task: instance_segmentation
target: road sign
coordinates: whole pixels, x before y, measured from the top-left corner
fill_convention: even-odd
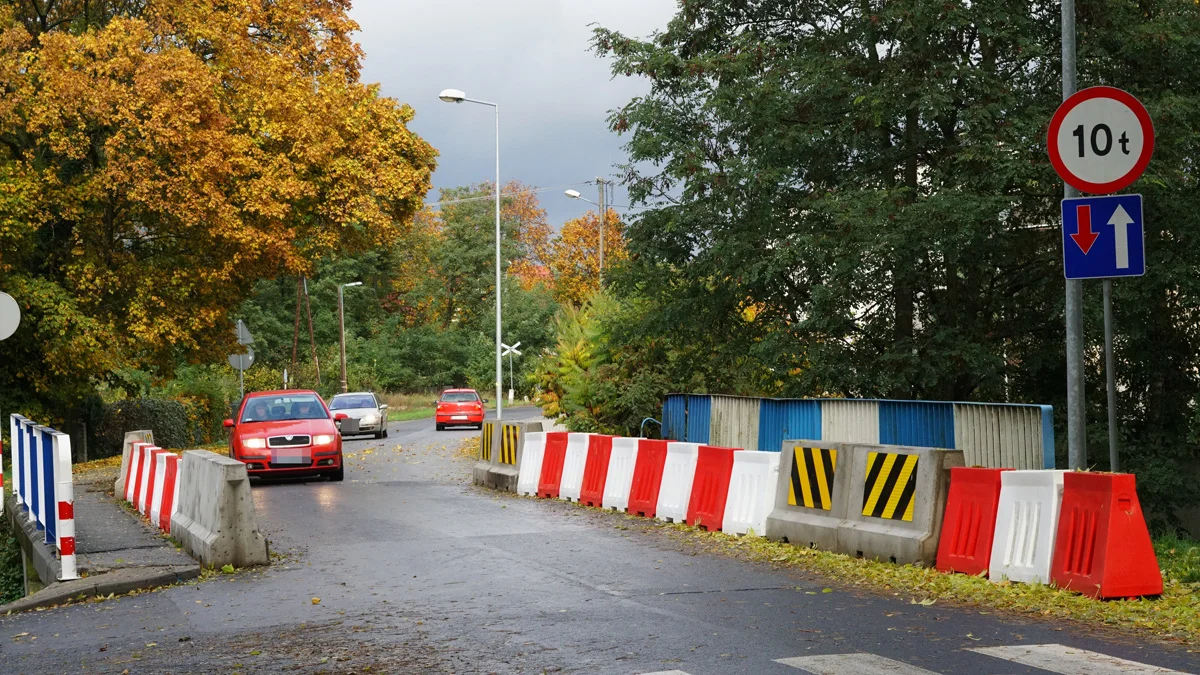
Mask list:
[[[1145,259],[1142,196],[1136,194],[1068,199],[1062,201],[1064,261],[1064,272],[1067,279],[1082,279],[1139,276],[1145,274]]]
[[[1048,133],[1048,148],[1052,165],[1065,182],[1085,193],[1109,194],[1131,185],[1146,169],[1154,150],[1154,131],[1151,119],[1144,106],[1132,95],[1120,89],[1100,86],[1081,90],[1064,101],[1053,116]]]
[[[18,303],[8,294],[0,292],[0,340],[4,340],[12,336],[15,332],[20,324],[21,318],[21,313]]]
[[[517,349],[521,344],[521,342],[517,342],[517,343],[511,346],[501,343],[501,346],[504,350],[501,355],[501,356],[513,354],[522,355],[522,352]]]
[[[252,345],[254,342],[254,338],[240,318],[237,322],[236,334],[238,343],[244,345]]]
[[[255,356],[253,349],[248,347],[246,354],[232,354],[228,356],[228,363],[235,369],[241,371],[246,370],[254,364]]]

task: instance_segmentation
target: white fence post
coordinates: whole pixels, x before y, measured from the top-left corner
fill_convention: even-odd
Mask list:
[[[56,517],[56,528],[57,545],[60,555],[61,570],[60,581],[78,579],[75,549],[76,545],[75,535],[72,463],[72,450],[69,436],[56,431],[53,434],[53,451],[55,490],[53,498],[54,512],[52,517]]]

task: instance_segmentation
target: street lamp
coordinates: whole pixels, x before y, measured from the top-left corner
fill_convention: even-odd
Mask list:
[[[344,311],[343,292],[344,288],[361,286],[363,282],[353,282],[338,285],[338,305],[339,327],[341,372],[341,387],[342,393],[348,392],[347,372],[345,342],[344,319]]]
[[[502,291],[501,262],[501,198],[499,120],[498,104],[484,101],[467,98],[463,91],[454,89],[445,89],[439,96],[440,100],[449,103],[457,103],[468,102],[492,107],[495,111],[496,129],[495,139],[496,147],[495,208],[495,243],[496,249],[495,264],[496,302],[495,356],[496,411],[497,420],[502,420],[502,375],[501,336],[502,316],[501,295]]]
[[[598,177],[596,181],[599,188],[600,203],[594,202],[583,197],[578,191],[571,189],[565,191],[564,194],[570,198],[584,201],[598,207],[599,219],[599,264],[598,285],[603,287],[604,247],[604,233],[606,225],[607,207],[606,180]]]

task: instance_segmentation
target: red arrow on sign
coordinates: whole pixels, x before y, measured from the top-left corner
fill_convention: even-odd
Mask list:
[[[1070,235],[1082,251],[1086,256],[1100,234],[1091,231],[1091,205],[1079,205],[1076,207],[1077,213],[1077,233]]]

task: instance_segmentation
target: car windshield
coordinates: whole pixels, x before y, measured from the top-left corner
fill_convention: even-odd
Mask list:
[[[351,394],[349,395],[339,395],[334,397],[330,404],[330,410],[336,410],[362,408],[375,408],[376,404],[372,395],[368,394]]]
[[[478,398],[477,394],[473,392],[444,392],[441,399],[444,402],[462,403],[467,402],[476,402]]]
[[[294,394],[283,396],[278,395],[250,397],[243,411],[242,422],[255,422],[312,419],[328,419],[328,414],[315,394]]]

